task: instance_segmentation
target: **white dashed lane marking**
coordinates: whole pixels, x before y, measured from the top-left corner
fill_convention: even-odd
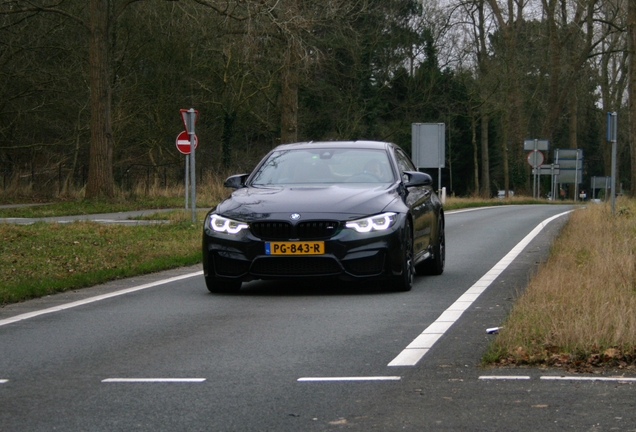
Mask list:
[[[359,377],[304,377],[297,380],[299,382],[348,382],[371,381],[400,381],[402,377],[398,376],[361,376]]]
[[[207,380],[204,378],[109,378],[101,381],[103,383],[201,383]]]

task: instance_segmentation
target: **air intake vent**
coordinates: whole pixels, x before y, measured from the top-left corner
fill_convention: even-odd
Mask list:
[[[282,277],[315,276],[323,276],[336,275],[342,272],[342,269],[334,258],[320,257],[269,257],[255,260],[250,270],[251,273],[257,276],[278,276]]]
[[[291,223],[285,222],[277,222],[255,222],[250,224],[250,230],[255,236],[265,240],[286,240],[292,238],[292,227]]]
[[[337,231],[339,225],[338,222],[332,221],[311,221],[307,222],[302,222],[297,225],[297,237],[302,240],[327,239],[333,236]]]
[[[316,240],[329,239],[337,233],[340,225],[338,221],[304,221],[295,226],[288,222],[280,221],[273,221],[269,222],[254,222],[250,224],[251,232],[257,237],[264,240],[278,240],[282,241],[289,240]]]

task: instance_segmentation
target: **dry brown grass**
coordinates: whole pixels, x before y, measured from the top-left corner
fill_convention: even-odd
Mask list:
[[[634,364],[636,343],[636,200],[620,199],[616,205],[616,214],[612,215],[608,204],[592,204],[571,214],[569,221],[554,244],[549,259],[539,270],[517,302],[487,356],[488,360],[503,363],[541,363],[552,365],[583,367],[609,363],[621,365]]]
[[[81,202],[85,196],[85,188],[79,188],[71,186],[59,191],[50,188],[41,190],[28,184],[23,184],[16,181],[7,184],[0,192],[0,204],[55,202]],[[125,190],[115,186],[115,196],[107,201],[111,203],[123,203],[137,201],[159,200],[161,202],[169,202],[166,200],[176,198],[176,203],[185,198],[185,187],[184,182],[169,182],[165,184],[154,177],[149,183],[142,181]],[[197,201],[201,206],[206,207],[213,205],[229,195],[231,191],[223,187],[223,183],[227,175],[223,173],[206,172],[202,177],[197,179],[196,191]]]
[[[503,199],[495,198],[488,199],[469,197],[457,197],[455,196],[447,197],[444,206],[445,210],[449,210],[487,206],[512,205],[545,204],[555,204],[574,203],[574,201],[552,201],[545,199],[535,199],[529,196],[519,195]]]

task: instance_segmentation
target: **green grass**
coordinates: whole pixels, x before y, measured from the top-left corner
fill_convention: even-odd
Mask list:
[[[0,304],[16,302],[67,290],[91,286],[111,280],[177,267],[200,263],[201,223],[192,224],[184,221],[176,221],[171,223],[136,226],[111,225],[88,222],[76,222],[71,224],[41,223],[26,225],[0,224],[0,239],[2,243],[0,257]]]

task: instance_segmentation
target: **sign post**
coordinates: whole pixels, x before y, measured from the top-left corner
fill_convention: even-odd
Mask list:
[[[438,189],[441,193],[441,178],[442,174],[441,170],[445,167],[445,123],[412,123],[412,159],[417,169],[424,168],[438,168]]]
[[[552,164],[548,166],[547,165],[543,165],[533,168],[533,174],[539,176],[543,175],[547,175],[551,176],[551,187],[550,196],[552,200],[555,200],[555,180],[556,176],[560,173],[560,166],[557,164]]]
[[[607,112],[607,141],[612,143],[611,170],[611,212],[613,215],[615,211],[616,181],[616,169],[617,147],[617,112]]]
[[[175,143],[177,148],[179,152],[185,155],[185,211],[189,208],[188,204],[189,184],[189,162],[191,150],[190,145],[190,139],[189,134],[185,131],[181,131],[177,137]],[[196,135],[194,135],[195,141],[195,150],[198,145],[198,139]]]
[[[577,201],[579,193],[579,184],[583,182],[583,149],[555,149],[554,158],[555,163],[560,165],[560,173],[558,177],[558,183],[563,184],[574,184],[575,191],[574,200]]]
[[[180,111],[186,131],[189,137],[190,149],[190,175],[191,197],[191,204],[192,212],[191,219],[192,223],[196,223],[196,177],[195,152],[197,141],[195,133],[195,124],[198,116],[198,112],[192,108],[188,109],[181,109]]]
[[[187,211],[189,207],[188,203],[189,187],[189,156],[185,154],[185,210]]]
[[[611,178],[609,177],[603,177],[593,176],[591,180],[592,194],[592,199],[596,199],[596,189],[604,189],[604,197],[607,201],[608,194],[609,188],[610,190]]]
[[[545,158],[542,151],[547,151],[549,148],[549,141],[546,139],[526,139],[524,142],[524,150],[529,152],[527,156],[527,161],[533,169],[533,198],[540,198],[540,177],[537,173],[537,168],[543,165]]]

